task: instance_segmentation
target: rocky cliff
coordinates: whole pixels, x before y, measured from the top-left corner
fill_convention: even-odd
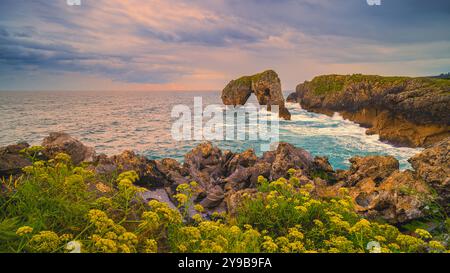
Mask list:
[[[199,187],[193,196],[193,201],[206,208],[205,214],[210,215],[215,212],[227,211],[233,214],[238,207],[242,196],[254,194],[259,177],[263,176],[271,181],[281,178],[294,179],[301,185],[310,184],[313,188],[312,194],[319,198],[337,197],[343,189],[347,190],[356,211],[367,218],[380,219],[395,224],[404,223],[430,214],[429,205],[438,203],[448,213],[450,179],[449,152],[450,138],[443,140],[410,159],[413,170],[399,171],[399,161],[389,156],[378,156],[356,157],[350,159],[351,166],[349,170],[334,170],[326,157],[314,157],[307,151],[287,143],[280,143],[277,150],[266,152],[260,157],[256,156],[253,150],[248,150],[241,153],[234,153],[230,151],[223,151],[209,143],[200,144],[185,155],[184,164],[169,158],[158,160],[151,160],[127,150],[120,155],[108,156],[103,154],[91,156],[92,149],[66,134],[57,133],[46,138],[38,156],[44,160],[52,158],[55,154],[48,151],[64,152],[83,163],[98,176],[108,181],[121,172],[135,170],[139,176],[136,184],[148,189],[140,194],[147,201],[153,199],[168,203],[170,207],[177,208],[177,202],[174,196],[179,185],[196,181]],[[27,143],[0,148],[1,176],[6,178],[10,175],[18,175],[23,167],[32,164],[19,150],[27,146]],[[98,184],[97,189],[108,188],[104,185]],[[82,155],[90,155],[82,158],[79,151],[83,151]]]
[[[291,116],[285,105],[284,98],[282,92],[280,79],[275,71],[271,70],[268,70],[264,72],[250,76],[245,76],[235,80],[233,80],[222,90],[222,100],[225,105],[244,105],[253,92],[255,95],[260,105],[267,105],[269,110],[270,110],[271,105],[279,105],[279,116],[289,121]]]
[[[305,110],[332,115],[335,111],[341,113],[344,118],[354,121],[369,129],[367,134],[379,134],[381,139],[400,146],[419,147],[430,145],[450,136],[450,117],[449,113],[450,105],[450,79],[427,78],[391,77],[374,76],[357,74],[353,75],[328,75],[316,77],[297,86],[295,94],[290,97],[290,101],[298,101]]]

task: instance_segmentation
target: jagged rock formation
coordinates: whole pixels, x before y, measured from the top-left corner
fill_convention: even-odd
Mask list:
[[[351,197],[356,211],[368,218],[373,219],[381,219],[389,222],[393,224],[406,222],[426,215],[424,209],[434,198],[430,186],[414,172],[409,170],[403,171],[399,171],[399,164],[397,160],[390,156],[369,156],[367,157],[355,157],[350,159],[351,165],[349,171],[340,171],[337,183],[331,185],[329,181],[315,181],[316,189],[316,194],[320,197],[337,197],[340,188],[348,188]]]
[[[450,141],[448,138],[440,142],[409,159],[409,161],[420,177],[430,185],[436,191],[438,198],[438,202],[448,210],[446,211],[450,211]]]
[[[72,162],[76,165],[82,162],[89,162],[93,161],[95,155],[95,151],[93,147],[86,146],[78,140],[70,136],[69,134],[61,132],[52,132],[49,136],[44,139],[42,145],[45,148],[42,152],[45,157],[49,158],[53,158],[55,154],[61,153],[65,153],[71,156]]]
[[[287,98],[286,99],[287,102],[289,102],[293,103],[298,102],[298,94],[296,92],[292,92],[294,93],[289,94]]]
[[[163,202],[168,202],[171,207],[177,207],[177,202],[174,197],[178,185],[196,181],[199,187],[193,195],[193,201],[206,208],[206,214],[228,210],[231,214],[235,213],[243,195],[255,194],[258,177],[263,176],[271,181],[284,177],[289,178],[288,170],[294,169],[292,176],[298,179],[300,185],[310,184],[314,186],[313,194],[319,198],[338,197],[340,188],[347,188],[356,211],[367,218],[378,219],[394,224],[404,223],[427,215],[427,208],[430,203],[438,203],[449,212],[450,173],[449,160],[450,138],[447,138],[410,159],[414,170],[399,171],[399,162],[391,156],[378,156],[356,157],[350,159],[351,167],[347,170],[334,170],[326,157],[313,157],[305,150],[286,143],[280,143],[277,150],[266,152],[259,158],[251,149],[238,154],[230,151],[223,151],[207,142],[200,144],[185,155],[184,164],[172,159],[150,160],[127,150],[120,155],[108,156],[101,154],[94,157],[89,168],[102,178],[111,179],[123,171],[135,170],[139,175],[138,185],[147,188],[146,192],[139,193],[144,200],[156,199]],[[0,148],[0,164],[1,176],[19,173],[22,168],[32,163],[18,152],[29,145],[26,143]],[[58,135],[74,144],[50,147],[59,147],[51,152],[62,151],[68,153],[82,163],[81,157],[70,148],[75,146],[81,149],[82,156],[89,150],[80,142],[65,134],[52,134],[52,140]]]
[[[19,143],[17,144],[11,145],[4,147],[0,147],[0,178],[4,177],[6,178],[12,175],[19,174],[24,167],[31,165],[31,160],[20,154],[20,151],[24,149],[29,147],[29,143]]]
[[[272,70],[269,70],[264,72],[250,76],[245,76],[235,80],[233,80],[222,90],[222,100],[225,105],[231,105],[235,106],[240,105],[245,105],[245,104],[252,93],[255,94],[260,105],[267,105],[270,111],[271,105],[279,105],[279,116],[289,121],[291,116],[285,105],[284,98],[282,92],[280,80],[276,72]]]
[[[118,174],[127,171],[134,170],[139,176],[138,185],[144,185],[150,188],[159,187],[166,185],[167,181],[162,173],[158,169],[155,161],[147,159],[143,156],[137,155],[131,151],[125,151],[120,154],[109,157],[103,154],[95,157],[94,163],[95,167],[93,170],[98,174],[111,178],[113,174]]]
[[[298,101],[305,110],[332,115],[335,111],[341,113],[345,119],[349,119],[369,128],[367,134],[379,134],[381,140],[385,140],[398,145],[413,147],[418,147],[430,145],[450,136],[450,117],[448,113],[450,106],[450,80],[446,79],[372,76],[356,74],[358,75],[332,75],[320,76],[297,86],[295,95],[290,96],[292,101],[296,95]]]

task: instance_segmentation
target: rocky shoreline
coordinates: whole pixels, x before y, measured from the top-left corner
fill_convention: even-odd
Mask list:
[[[305,110],[330,115],[338,111],[343,117],[368,128],[367,134],[379,134],[382,141],[387,141],[395,145],[413,147],[426,147],[436,143],[450,136],[450,117],[448,113],[450,106],[450,80],[432,78],[386,77],[357,74],[353,75],[326,75],[316,77],[297,86],[296,91],[287,98],[287,102],[298,102]]]
[[[276,150],[264,153],[262,157],[257,157],[253,150],[237,153],[221,150],[208,142],[199,145],[186,154],[183,163],[169,158],[158,160],[150,160],[131,151],[125,151],[119,155],[109,156],[103,154],[97,155],[93,148],[86,146],[79,141],[64,133],[51,133],[42,143],[43,150],[38,156],[43,160],[51,159],[58,153],[63,152],[70,155],[74,164],[84,164],[98,176],[106,179],[125,171],[133,170],[138,173],[139,179],[136,184],[147,189],[142,195],[147,201],[153,199],[167,203],[174,208],[178,205],[174,197],[178,185],[196,181],[199,185],[199,190],[193,195],[194,203],[200,204],[206,209],[205,216],[210,215],[215,212],[227,211],[232,214],[238,206],[242,196],[255,194],[258,177],[263,176],[272,181],[285,176],[290,172],[302,185],[311,184],[315,186],[312,194],[319,198],[328,198],[338,196],[340,188],[346,188],[352,198],[356,211],[360,214],[370,219],[386,221],[393,224],[399,224],[423,217],[430,213],[430,204],[438,204],[448,212],[450,197],[450,172],[449,159],[450,137],[433,145],[410,159],[413,170],[400,171],[398,161],[390,156],[378,156],[356,157],[350,159],[351,165],[350,170],[333,170],[326,157],[314,157],[307,151],[287,143],[280,143]],[[0,177],[19,176],[23,167],[31,165],[31,161],[19,152],[30,145],[24,143],[0,148]]]

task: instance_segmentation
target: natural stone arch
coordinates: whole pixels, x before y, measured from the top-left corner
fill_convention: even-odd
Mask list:
[[[256,97],[260,105],[267,105],[269,110],[271,110],[271,105],[279,105],[279,116],[290,121],[291,115],[285,106],[284,97],[282,93],[281,84],[280,80],[276,72],[272,70],[268,70],[251,76],[244,76],[235,80],[233,80],[222,90],[222,100],[225,105],[245,105],[245,104],[253,93]]]

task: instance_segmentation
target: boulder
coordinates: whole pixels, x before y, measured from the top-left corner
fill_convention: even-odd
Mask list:
[[[371,178],[375,183],[380,184],[383,180],[389,176],[395,171],[399,170],[399,164],[398,160],[391,156],[368,156],[366,157],[354,157],[349,160],[351,165],[346,181],[349,186],[354,186],[360,181],[367,178]]]
[[[286,101],[292,103],[296,103],[298,102],[297,98],[298,100],[298,96],[297,92],[295,92],[291,93],[287,98]]]
[[[275,180],[281,177],[285,177],[287,175],[287,171],[292,168],[295,169],[300,169],[304,170],[309,171],[313,169],[313,158],[311,154],[305,150],[300,148],[297,148],[291,144],[280,142],[276,150],[276,151],[265,152],[262,158],[259,162],[262,161],[271,164],[270,177],[271,180]]]
[[[266,162],[259,162],[254,165],[247,168],[241,167],[237,169],[230,175],[224,179],[225,189],[228,190],[240,190],[251,187],[255,187],[257,183],[258,176],[270,177],[271,169],[271,164]]]
[[[19,143],[17,144],[11,145],[4,147],[0,147],[0,178],[6,178],[12,175],[16,175],[21,173],[22,169],[27,166],[31,165],[31,161],[27,158],[20,154],[21,150],[29,147],[30,145],[27,143]]]
[[[271,110],[272,105],[279,105],[279,117],[290,121],[291,115],[285,106],[284,98],[281,87],[281,82],[276,72],[272,70],[268,70],[261,73],[250,76],[245,76],[235,80],[233,80],[223,89],[221,98],[225,105],[231,105],[235,106],[240,105],[245,105],[251,94],[255,94],[259,104],[268,106],[268,110]]]
[[[178,185],[187,183],[192,182],[186,178],[189,174],[187,170],[177,161],[174,159],[164,158],[166,159],[158,160],[156,161],[156,165],[158,170],[162,173],[169,182],[170,185],[173,185],[173,187],[175,190]]]
[[[200,203],[203,207],[209,209],[214,208],[221,204],[224,199],[224,192],[222,188],[218,185],[217,185],[207,191],[207,195]]]
[[[238,167],[247,168],[252,166],[256,163],[257,159],[257,157],[253,149],[249,149],[245,151],[244,152],[231,155],[229,159],[226,161],[224,165],[228,174],[234,173],[235,171]]]
[[[83,162],[93,162],[95,155],[95,151],[93,147],[86,146],[78,140],[72,137],[68,134],[61,132],[53,132],[47,137],[43,141],[42,145],[45,149],[41,152],[48,158],[53,158],[56,154],[61,153],[65,153],[71,157],[73,165],[77,165]]]
[[[131,151],[125,151],[118,155],[108,157],[105,155],[101,155],[96,158],[95,167],[95,171],[98,175],[102,175],[108,177],[127,171],[131,171],[134,170],[139,176],[139,180],[135,183],[138,185],[144,186],[148,188],[152,188],[166,186],[170,184],[163,173],[157,168],[157,164],[155,161],[147,159],[146,157],[138,155]]]
[[[192,149],[192,150],[185,155],[184,163],[184,167],[189,174],[191,180],[198,182],[205,190],[215,186],[221,179],[226,172],[223,166],[223,158],[221,150],[217,147],[213,146],[210,142],[205,142]]]

